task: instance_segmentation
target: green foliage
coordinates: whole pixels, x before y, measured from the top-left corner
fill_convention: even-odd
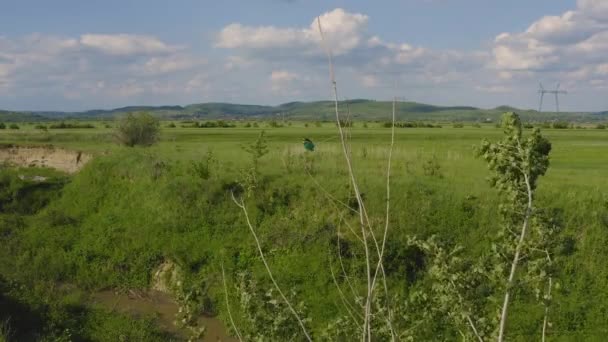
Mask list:
[[[245,152],[249,154],[250,158],[250,167],[241,170],[240,182],[246,190],[249,196],[259,184],[260,173],[259,166],[260,159],[269,152],[264,130],[262,130],[256,140],[256,141],[249,145],[246,145],[242,147]]]
[[[546,173],[549,165],[549,154],[551,150],[551,145],[548,140],[541,135],[539,129],[535,129],[529,138],[522,138],[522,124],[516,113],[506,113],[503,117],[502,125],[505,135],[504,140],[495,144],[485,140],[480,148],[479,153],[488,164],[489,169],[496,174],[489,179],[492,185],[505,192],[509,199],[517,200],[516,205],[521,206],[527,202],[527,182],[533,192],[536,188],[538,178]]]
[[[428,176],[441,178],[443,177],[441,173],[441,166],[438,160],[436,155],[432,155],[432,156],[424,161],[422,165],[424,175]]]
[[[150,114],[143,112],[136,113],[128,113],[119,121],[116,127],[115,136],[120,144],[131,147],[138,145],[145,146],[149,146],[155,143],[159,139],[160,128],[159,121]]]
[[[263,341],[267,340],[276,341],[293,341],[302,339],[300,327],[285,303],[279,296],[274,288],[267,288],[255,281],[250,273],[246,272],[240,272],[236,278],[236,290],[238,298],[239,312],[242,316],[242,320],[244,324],[240,327],[245,340],[250,341]],[[303,316],[306,312],[306,308],[304,302],[298,302],[295,309]],[[295,299],[295,293],[292,292],[290,295],[292,303]]]
[[[189,127],[196,128],[232,128],[236,127],[236,124],[222,120],[219,120],[215,121],[195,122]],[[183,127],[187,127],[189,126],[185,126]]]
[[[217,160],[215,157],[212,149],[208,149],[205,155],[205,159],[201,161],[197,162],[192,162],[192,170],[194,175],[198,178],[202,180],[208,180],[212,176],[214,172],[214,168],[217,164]]]
[[[0,129],[6,129],[6,125],[4,123],[0,122]]]
[[[421,122],[395,122],[395,127],[398,128],[441,128],[442,126],[429,123]],[[392,122],[384,122],[383,125],[384,128],[391,128],[393,124]]]
[[[568,122],[562,121],[557,121],[552,123],[552,128],[557,129],[566,129],[570,128],[570,124]]]
[[[279,311],[278,323],[251,329],[240,305],[239,274],[246,273],[256,282],[253,303],[276,299],[276,293],[266,296],[271,286],[241,216],[230,199],[230,191],[242,192],[239,169],[251,167],[251,155],[238,145],[256,141],[258,130],[216,129],[204,134],[179,127],[152,149],[125,149],[113,146],[105,130],[54,132],[52,143],[96,153],[95,159],[62,186],[31,197],[50,199],[33,214],[0,213],[0,274],[32,289],[44,282],[71,283],[88,292],[104,288],[120,290],[149,288],[153,271],[168,257],[185,270],[184,295],[199,289],[191,312],[211,311],[229,326],[219,268],[220,258],[225,262],[232,314],[239,328],[260,336],[264,329],[275,329],[277,340],[288,340],[294,320],[287,322],[280,300],[263,308],[261,321],[271,320],[270,311]],[[469,337],[471,332],[463,316],[451,316],[444,308],[453,307],[452,313],[469,312],[481,331],[491,336],[506,270],[493,267],[505,263],[512,251],[497,259],[491,245],[498,247],[511,235],[500,235],[506,225],[499,214],[499,204],[505,202],[481,180],[488,171],[469,151],[483,136],[494,142],[502,139],[501,130],[463,128],[397,130],[392,190],[390,230],[385,262],[397,330],[404,341],[462,340],[459,330]],[[309,128],[295,127],[266,130],[267,153],[259,160],[259,185],[246,201],[266,255],[279,283],[294,303],[306,303],[303,313],[315,340],[353,340],[359,338],[329,272],[331,265],[342,291],[350,293],[347,280],[361,279],[361,245],[343,221],[357,229],[357,215],[334,204],[305,172],[301,138],[308,135],[324,147],[314,154],[314,180],[345,204],[351,195],[333,124]],[[549,339],[580,341],[604,339],[608,322],[605,315],[608,269],[601,256],[607,253],[608,199],[603,190],[606,157],[602,154],[604,131],[545,131],[553,145],[550,171],[539,181],[530,242],[539,247],[536,229],[546,233],[553,264],[543,264],[542,254],[525,249],[531,260],[540,264],[520,268],[509,324],[508,340],[535,340],[539,338],[546,284],[538,271],[543,270],[555,280],[551,298]],[[353,128],[352,155],[373,222],[383,222],[386,146],[390,131],[376,126]],[[151,319],[138,320],[94,310],[89,320],[75,320],[56,311],[57,322],[73,322],[72,339],[85,335],[85,340],[120,340],[121,333],[129,340],[152,340],[159,323]],[[3,134],[3,142],[36,142],[40,133],[24,126],[22,132]],[[377,297],[376,340],[388,340],[382,296]],[[191,161],[204,162],[210,147],[216,160],[207,179],[197,176]],[[423,176],[424,157],[435,155],[444,179]],[[448,281],[452,277],[463,298],[461,302],[450,288],[433,288]],[[436,236],[428,251],[409,241],[413,234],[423,243]],[[418,171],[405,175],[405,164],[414,161]],[[345,276],[337,259],[337,240],[346,271]],[[15,174],[42,175],[38,169],[27,169]],[[12,297],[30,297],[26,290],[14,290]],[[288,173],[282,161],[290,152],[292,156]],[[50,300],[34,296],[30,303],[46,303]],[[83,304],[85,299],[71,299],[70,304]],[[366,284],[354,283],[359,294]],[[11,319],[13,331],[19,326]],[[530,130],[521,135],[526,141]]]
[[[594,128],[599,129],[606,129],[606,125],[602,124],[599,124]]]
[[[56,124],[52,124],[48,127],[51,129],[91,129],[96,127],[92,124],[88,123],[68,123],[61,121],[62,122]]]
[[[8,128],[13,130],[17,130],[21,128],[17,125],[18,124],[13,123],[11,124],[10,124]]]

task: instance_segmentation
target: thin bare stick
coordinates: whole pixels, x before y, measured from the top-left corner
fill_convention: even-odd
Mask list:
[[[343,206],[347,209],[355,213],[358,213],[358,211],[342,201],[339,200],[328,191],[313,177],[307,169],[306,171],[307,173],[313,181],[318,188],[331,200]]]
[[[240,202],[235,198],[234,193],[231,192],[232,199],[237,206],[242,209],[248,226],[255,240],[258,251],[268,274],[276,289],[279,293],[282,298],[287,305],[294,316],[297,320],[305,336],[308,341],[312,341],[312,340],[302,320],[285,295],[278,285],[267,262],[262,249],[261,244],[258,238],[257,234],[250,221],[248,213],[244,203],[242,200]]]
[[[392,311],[388,303],[390,299],[388,295],[388,289],[386,283],[386,278],[384,274],[383,263],[384,252],[385,250],[388,233],[390,217],[390,190],[391,168],[392,157],[394,144],[395,130],[396,97],[394,96],[392,106],[392,119],[391,140],[387,165],[386,180],[386,202],[385,223],[382,240],[382,244],[378,252],[378,260],[372,281],[372,292],[374,289],[378,273],[381,268],[383,273],[385,291],[387,296],[387,309],[389,313],[389,325],[391,332],[391,337],[394,342],[396,337],[392,325]]]
[[[232,316],[230,308],[229,298],[228,293],[226,281],[224,268],[223,264],[223,260],[221,263],[222,275],[224,289],[225,299],[227,310],[229,316],[230,322],[238,338],[238,340],[242,342],[243,340],[238,329],[237,328]]]
[[[470,316],[468,315],[467,314],[467,319],[469,324],[473,331],[479,342],[484,342],[480,335],[479,334]]]
[[[341,224],[343,220],[342,216],[338,224],[337,230],[338,237],[337,241],[338,255],[341,268],[342,272],[347,283],[356,302],[357,295],[347,273],[342,259],[341,250],[341,244],[340,240],[341,232]]]
[[[355,323],[355,324],[359,324],[359,322],[356,318],[353,313],[353,309],[351,305],[347,300],[335,276],[332,265],[330,265],[330,269],[332,277],[333,280],[335,285],[338,290],[339,294],[344,306],[351,317]],[[363,318],[358,312],[357,314],[362,321]]]
[[[371,316],[371,301],[372,297],[371,278],[371,270],[369,250],[367,242],[367,234],[365,226],[364,209],[363,203],[354,174],[346,143],[344,134],[340,120],[338,104],[338,96],[337,87],[333,65],[333,60],[331,51],[325,40],[320,17],[317,17],[318,28],[321,36],[321,40],[325,48],[328,58],[330,80],[332,85],[334,98],[334,107],[342,148],[346,161],[352,184],[358,202],[360,207],[359,211],[360,217],[362,234],[364,243],[366,262],[367,284],[367,294],[365,303],[365,310],[362,339],[364,341],[371,341],[371,328],[370,324]]]
[[[546,303],[545,305],[545,309],[543,323],[542,333],[542,337],[541,341],[544,342],[546,341],[546,335],[548,324],[548,319],[549,307]],[[549,277],[548,282],[548,291],[547,296],[549,299],[551,295],[552,285],[552,277]]]

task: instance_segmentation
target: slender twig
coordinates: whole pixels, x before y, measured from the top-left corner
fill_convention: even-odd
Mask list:
[[[320,184],[308,170],[306,170],[306,172],[310,177],[318,188],[331,200],[343,206],[347,209],[355,213],[358,213],[358,211],[342,201],[341,201],[334,196]]]
[[[351,317],[355,323],[355,324],[359,324],[359,322],[355,316],[354,317],[353,310],[354,310],[351,305],[347,300],[335,276],[332,265],[330,265],[330,269],[333,281],[337,289],[344,306]],[[363,318],[358,312],[357,314],[362,321]]]
[[[549,305],[545,303],[545,309],[543,323],[542,333],[542,337],[541,341],[544,342],[546,341],[546,335],[548,324]],[[548,282],[548,287],[547,298],[544,300],[550,300],[552,287],[552,277],[549,277]]]
[[[359,207],[360,220],[363,239],[364,243],[366,262],[367,286],[367,292],[363,328],[362,341],[371,341],[371,328],[370,324],[371,316],[371,301],[372,297],[371,276],[371,270],[369,248],[367,241],[367,235],[364,213],[365,209],[354,173],[347,146],[343,129],[340,120],[338,102],[337,82],[336,84],[331,50],[326,44],[320,17],[317,17],[317,21],[322,43],[325,47],[327,53],[328,59],[330,79],[332,85],[334,98],[334,109],[343,152],[345,157],[353,188]]]
[[[352,284],[344,266],[342,255],[342,250],[340,238],[341,234],[341,224],[343,220],[341,217],[337,228],[338,239],[337,240],[338,255],[341,268],[342,272],[347,283],[356,302],[357,295],[353,285]]]
[[[222,276],[224,289],[225,299],[227,310],[229,316],[230,322],[237,336],[239,341],[243,341],[242,337],[234,322],[233,317],[231,313],[229,299],[226,281],[224,268],[223,264],[223,260],[221,263]]]
[[[312,341],[312,340],[302,320],[285,295],[278,285],[267,262],[264,254],[257,234],[250,221],[248,213],[242,198],[240,202],[235,198],[234,193],[231,193],[232,199],[237,206],[242,209],[248,226],[255,240],[258,251],[268,274],[276,289],[279,293],[282,298],[287,305],[294,316],[297,320],[305,336],[308,341]]]
[[[383,258],[388,234],[388,230],[390,222],[390,190],[391,168],[392,157],[395,137],[395,123],[396,99],[394,96],[392,106],[392,119],[391,140],[389,149],[389,153],[387,165],[386,180],[386,204],[385,223],[382,240],[382,244],[379,253],[378,260],[372,281],[372,292],[374,288],[379,271],[383,266]],[[386,283],[386,278],[384,275],[384,285],[387,298],[387,309],[389,313],[389,325],[391,332],[391,340],[394,341],[396,337],[392,324],[392,311],[388,302],[390,299],[388,295],[388,289]]]

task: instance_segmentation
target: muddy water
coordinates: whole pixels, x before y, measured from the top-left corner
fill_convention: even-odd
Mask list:
[[[131,292],[124,294],[108,290],[96,293],[92,297],[92,302],[105,308],[114,311],[134,315],[151,315],[156,316],[159,327],[164,330],[184,338],[188,335],[186,331],[177,327],[172,323],[178,310],[178,306],[167,294],[153,290],[145,292]],[[216,318],[202,316],[199,320],[199,324],[206,327],[206,332],[203,339],[204,342],[236,342],[237,340],[229,336],[222,322]]]

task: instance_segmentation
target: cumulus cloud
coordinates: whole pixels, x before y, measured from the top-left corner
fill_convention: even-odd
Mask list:
[[[271,72],[269,79],[270,79],[272,92],[283,95],[296,95],[300,93],[300,89],[296,84],[304,80],[301,76],[296,73],[284,70],[276,70]]]
[[[137,96],[148,96],[176,94],[183,92],[187,83],[191,90],[198,84],[190,83],[193,73],[206,66],[207,59],[189,53],[182,48],[171,45],[151,36],[129,35],[86,34],[78,37],[62,37],[39,34],[10,39],[0,36],[0,98],[17,97],[25,99],[49,97],[74,101],[85,101],[104,102],[108,100],[119,103],[123,98],[126,104],[136,102]],[[172,75],[167,79],[162,79],[162,75]]]
[[[327,77],[327,66],[316,19],[310,18],[309,25],[282,27],[269,25],[255,26],[233,23],[220,29],[214,37],[209,56],[200,56],[187,47],[173,44],[150,35],[89,33],[71,37],[36,34],[14,38],[0,37],[0,99],[5,103],[10,97],[78,100],[85,109],[100,104],[106,107],[137,103],[177,103],[205,101],[219,101],[271,103],[324,98],[330,95]],[[578,0],[577,7],[560,15],[542,17],[531,23],[525,31],[502,33],[477,50],[441,49],[418,46],[405,41],[387,41],[369,30],[369,16],[339,8],[320,14],[325,37],[335,56],[336,72],[342,93],[351,97],[387,98],[392,94],[386,88],[406,89],[409,99],[439,103],[485,105],[495,100],[505,104],[530,92],[527,107],[534,107],[534,90],[539,80],[547,84],[559,81],[569,89],[591,88],[599,90],[608,88],[608,64],[603,57],[608,54],[608,0]]]
[[[229,25],[222,29],[217,38],[216,46],[223,48],[238,48],[256,50],[285,49],[299,49],[298,53],[318,53],[320,36],[316,17],[308,27],[298,28],[283,28],[271,26],[261,26],[257,27],[247,26],[237,23]],[[332,11],[325,13],[320,16],[323,29],[329,40],[329,43],[336,54],[345,54],[361,44],[362,31],[367,27],[368,17],[362,14],[347,12],[343,9],[339,8]]]
[[[111,35],[105,34],[86,34],[81,36],[79,41],[82,46],[98,50],[102,52],[114,55],[150,54],[167,53],[173,52],[178,48],[167,45],[156,37],[142,35],[120,34]]]
[[[591,63],[598,63],[608,51],[608,2],[597,0],[579,0],[577,9],[565,12],[562,16],[546,16],[531,24],[526,31],[517,33],[504,33],[496,37],[494,51],[495,63],[497,67],[502,69],[567,70],[576,69]]]

